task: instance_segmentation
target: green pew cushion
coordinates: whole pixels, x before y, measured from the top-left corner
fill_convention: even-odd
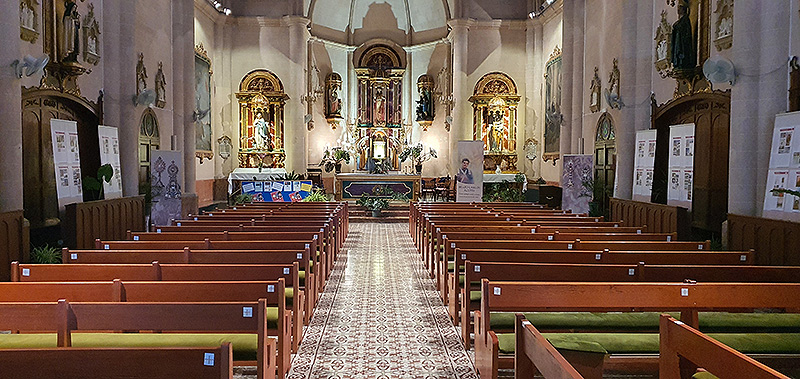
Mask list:
[[[306,272],[307,271],[301,270],[300,270],[298,276],[299,280],[299,284],[302,288],[303,287],[305,286]]]
[[[694,379],[720,379],[714,375],[710,373],[705,371],[695,373],[692,377]]]
[[[294,289],[290,287],[286,287],[288,288],[285,288],[285,293],[286,305],[287,307],[291,307],[293,305]]]
[[[659,350],[659,335],[655,333],[542,333],[557,349],[605,354],[656,354]],[[707,335],[732,348],[746,354],[800,354],[800,333],[723,333],[711,333]],[[502,354],[513,354],[515,347],[515,337],[513,333],[498,333],[499,349]]]
[[[482,291],[470,291],[470,301],[480,301],[481,297],[482,297],[481,292]],[[494,314],[492,316],[492,320],[490,321],[494,322]],[[513,323],[513,318],[512,321]]]
[[[231,342],[233,346],[234,361],[252,361],[257,360],[257,334],[204,334],[200,333],[180,334],[166,333],[162,334],[144,333],[72,333],[72,347],[193,347],[218,346],[225,342]],[[39,348],[56,347],[57,343],[56,334],[5,334],[0,336],[0,349]]]
[[[453,261],[447,263],[447,271],[450,272],[454,272],[455,264],[455,262],[451,262]],[[464,266],[462,265],[460,266],[459,267],[459,271],[462,272],[463,272],[464,268]]]

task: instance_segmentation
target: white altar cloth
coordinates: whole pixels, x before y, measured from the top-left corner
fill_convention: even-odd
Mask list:
[[[263,168],[259,170],[258,168],[237,168],[228,175],[228,193],[233,194],[233,184],[234,180],[242,181],[245,180],[264,181],[268,181],[284,175],[288,172],[283,168]]]

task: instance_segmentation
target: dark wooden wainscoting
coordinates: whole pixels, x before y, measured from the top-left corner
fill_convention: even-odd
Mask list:
[[[121,240],[126,238],[127,231],[145,231],[145,223],[144,196],[138,196],[71,204],[66,206],[66,216],[63,224],[63,234],[66,245],[72,248],[83,249],[94,249],[94,240],[98,238],[106,240]]]
[[[623,221],[625,226],[637,226],[646,225],[646,231],[653,233],[678,233],[678,240],[687,240],[690,236],[691,231],[690,220],[687,210],[685,208],[660,204],[615,198],[610,198],[611,216],[611,221]]]
[[[0,213],[0,281],[10,281],[10,262],[17,261],[27,262],[29,259],[30,246],[29,227],[28,221],[23,217],[23,210]]]
[[[761,265],[800,265],[800,223],[739,215],[728,214],[728,248],[732,250],[745,250],[752,249],[756,251],[755,263]]]

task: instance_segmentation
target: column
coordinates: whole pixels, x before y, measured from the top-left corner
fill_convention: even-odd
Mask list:
[[[529,138],[535,138],[539,140],[538,134],[539,114],[539,108],[537,107],[541,102],[541,96],[538,96],[536,76],[537,72],[537,68],[542,48],[540,41],[542,37],[542,26],[541,21],[529,19],[526,26],[526,43],[525,90],[524,113],[525,124],[520,125],[518,134],[517,149],[519,152],[518,168],[528,177],[533,179],[538,171],[535,165],[537,161],[530,161],[524,158],[525,154],[523,150],[525,140]]]
[[[459,19],[448,21],[451,28],[450,34],[452,42],[452,54],[453,58],[452,71],[454,104],[452,116],[453,121],[449,135],[449,142],[450,160],[448,170],[453,175],[459,166],[459,162],[457,145],[459,140],[472,140],[471,115],[468,99],[470,95],[470,90],[467,85],[468,39],[469,26],[474,22],[470,19]]]
[[[123,182],[123,196],[135,196],[139,194],[139,157],[138,153],[139,123],[143,109],[135,107],[131,100],[136,92],[136,74],[137,52],[135,48],[135,18],[124,16],[136,13],[136,1],[124,2],[105,2],[103,8],[103,23],[105,27],[102,38],[105,49],[105,67],[110,69],[104,70],[104,120],[109,125],[118,127],[120,150],[120,160]]]
[[[575,12],[576,5],[574,1],[566,1],[563,3],[562,42],[562,94],[561,109],[563,117],[560,133],[560,154],[571,154],[571,146],[572,130],[575,119],[573,116],[573,85],[574,75],[571,74],[575,68],[575,60],[576,56],[573,52],[575,37],[575,25],[576,21]],[[544,146],[544,140],[541,145]],[[560,173],[558,179],[560,181]]]
[[[4,167],[0,172],[0,212],[14,211],[23,209],[22,143],[21,82],[9,66],[15,59],[21,59],[20,52],[20,37],[19,7],[18,2],[6,2],[0,7],[3,11],[0,17],[0,34],[4,36],[3,47],[0,51],[0,87],[0,114],[4,118],[0,124],[0,132],[4,136],[0,141],[0,160]]]
[[[306,172],[307,164],[305,149],[307,137],[307,129],[303,121],[305,113],[303,104],[300,100],[305,93],[305,73],[307,69],[307,44],[309,37],[307,26],[311,20],[298,16],[284,16],[283,21],[284,25],[288,26],[289,42],[290,77],[288,82],[284,82],[289,99],[285,105],[284,126],[284,144],[286,152],[286,171]]]
[[[586,141],[583,141],[584,146],[580,146],[581,142],[581,137],[588,135],[584,131],[583,119],[584,107],[584,94],[585,82],[584,77],[585,47],[584,30],[586,14],[585,13],[585,0],[573,0],[574,4],[572,23],[573,36],[571,53],[573,56],[572,69],[571,69],[573,77],[572,82],[573,89],[571,98],[572,104],[571,114],[572,118],[568,143],[570,147],[568,152],[575,154],[583,152]],[[569,46],[565,44],[564,49],[568,52]]]
[[[760,216],[765,192],[768,166],[775,115],[787,111],[787,79],[786,58],[789,54],[790,18],[797,16],[788,11],[787,2],[766,2],[755,0],[741,0],[736,2],[734,17],[734,42],[730,53],[738,74],[736,85],[731,89],[731,102],[728,212],[748,216]]]
[[[173,59],[173,65],[181,67],[183,82],[180,90],[183,96],[181,100],[182,112],[175,114],[179,117],[174,121],[180,121],[181,123],[174,122],[174,130],[183,130],[184,183],[183,194],[190,194],[194,199],[193,207],[197,207],[196,190],[196,127],[193,117],[196,105],[195,95],[194,40],[194,4],[192,0],[179,0],[182,8],[181,12],[177,15],[180,19],[180,25],[173,25],[173,34],[177,31],[181,36],[173,42],[182,46],[176,51],[180,52],[179,60]],[[212,137],[212,151],[214,140]]]

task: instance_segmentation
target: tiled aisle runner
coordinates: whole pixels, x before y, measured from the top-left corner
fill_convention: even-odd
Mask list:
[[[407,224],[352,223],[345,243],[346,255],[339,258],[298,351],[293,360],[288,378],[477,378],[473,364],[461,343],[458,329],[453,326],[431,279],[424,274],[421,260],[410,237]]]

